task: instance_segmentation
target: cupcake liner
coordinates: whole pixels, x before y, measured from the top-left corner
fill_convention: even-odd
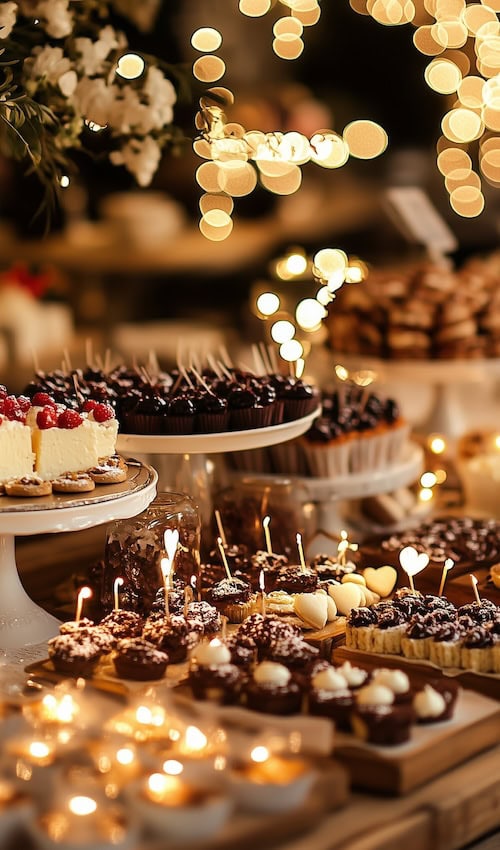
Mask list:
[[[387,446],[386,450],[387,456],[387,463],[392,464],[398,463],[400,461],[404,447],[406,444],[410,435],[410,424],[403,422],[401,424],[397,424],[390,429],[386,436],[387,442]]]
[[[402,635],[404,630],[404,626],[396,626],[388,629],[381,629],[375,628],[373,634],[372,651],[375,652],[400,655],[402,646]]]
[[[462,647],[461,654],[461,666],[462,668],[485,673],[493,671],[493,655],[491,647],[473,648]]]
[[[224,411],[220,413],[199,413],[196,418],[196,431],[201,434],[207,433],[216,433],[226,431],[228,426],[229,418],[227,411]]]
[[[231,430],[247,430],[264,427],[265,418],[270,414],[267,408],[257,407],[233,409],[229,410],[229,426]]]
[[[430,647],[433,641],[432,637],[428,637],[420,639],[414,639],[404,636],[401,640],[401,649],[404,656],[408,658],[428,659],[430,655]]]
[[[442,668],[453,667],[461,667],[461,645],[458,641],[453,642],[445,641],[433,641],[430,646],[429,655],[430,661]]]
[[[500,642],[498,645],[494,645],[491,651],[492,666],[491,667],[492,671],[496,673],[500,673]]]
[[[127,429],[129,433],[138,434],[161,434],[166,433],[166,424],[167,420],[165,416],[161,415],[158,416],[132,413],[127,416]],[[177,432],[181,434],[186,432]]]
[[[313,397],[314,398],[296,399],[285,399],[284,404],[283,421],[290,421],[302,418],[315,410],[318,406],[318,399]]]
[[[272,406],[273,412],[273,420],[272,424],[280,424],[283,422],[284,412],[284,401],[281,399],[276,399]]]
[[[194,433],[195,421],[195,416],[165,416],[166,428],[166,433],[180,435],[185,435]]]
[[[348,475],[350,470],[349,465],[349,461],[351,450],[351,441],[336,442],[334,441],[326,445],[315,445],[306,441],[301,443],[304,453],[310,474],[315,477],[324,477],[333,478]]]
[[[227,603],[220,606],[221,613],[228,618],[228,622],[232,624],[240,624],[249,616],[253,613],[256,601],[256,597],[254,594],[247,602],[241,603]]]
[[[307,465],[299,442],[295,440],[290,441],[270,447],[270,452],[273,470],[278,473],[302,475],[307,473]]]

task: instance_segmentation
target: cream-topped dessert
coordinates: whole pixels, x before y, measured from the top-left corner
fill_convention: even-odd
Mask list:
[[[16,478],[20,478],[31,474],[33,470],[34,456],[32,449],[30,428],[18,421],[12,421],[0,415],[0,483]]]

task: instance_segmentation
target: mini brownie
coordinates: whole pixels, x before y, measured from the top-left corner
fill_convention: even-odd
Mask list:
[[[292,635],[273,641],[266,650],[264,654],[266,660],[277,662],[286,666],[295,673],[307,674],[315,660],[319,657],[319,649],[309,644],[300,636]]]
[[[179,663],[186,660],[190,651],[198,643],[199,635],[192,628],[183,616],[172,616],[161,620],[148,620],[144,627],[142,638],[152,643],[159,649],[167,653],[171,663]]]
[[[288,715],[300,712],[302,703],[302,693],[298,683],[294,680],[290,671],[283,665],[268,661],[264,661],[255,667],[253,674],[244,687],[244,692],[246,696],[246,704],[249,709],[270,714]]]
[[[186,619],[192,625],[199,621],[203,627],[202,633],[205,635],[211,635],[215,634],[221,630],[221,621],[220,614],[214,606],[204,600],[199,602],[190,602],[187,608]],[[195,630],[198,631],[198,629],[195,624]]]
[[[85,636],[80,636],[76,634],[63,634],[48,640],[48,653],[55,670],[59,673],[77,678],[81,677],[86,678],[91,677],[103,653],[101,647],[94,641]]]
[[[184,592],[183,587],[178,586],[174,586],[174,588],[168,590],[168,595],[169,613],[173,615],[182,615],[185,601]],[[165,615],[165,591],[164,587],[159,587],[156,593],[155,599],[152,605],[150,613]]]
[[[116,643],[116,639],[108,632],[103,630],[88,618],[83,618],[78,621],[69,621],[62,623],[59,630],[61,635],[68,634],[72,634],[78,637],[87,638],[101,648],[103,654],[112,651]]]
[[[251,638],[254,642],[257,648],[258,658],[263,658],[269,646],[274,642],[281,639],[295,635],[302,636],[302,630],[298,626],[288,623],[278,616],[274,615],[266,615],[265,617],[257,612],[246,619],[239,628],[237,633],[238,641],[242,638]]]
[[[273,575],[273,590],[283,590],[288,593],[312,593],[318,588],[318,576],[315,571],[310,569],[304,570],[298,565],[291,565],[281,568]]]
[[[417,722],[423,724],[444,721],[452,717],[459,690],[458,683],[448,678],[439,679],[433,679],[426,683],[423,689],[414,696],[413,703]]]
[[[243,677],[242,670],[231,662],[231,652],[225,645],[216,639],[208,644],[204,643],[199,646],[193,658],[188,676],[188,682],[191,687],[195,699],[206,700],[212,700],[220,704],[233,704],[237,702],[240,694]]]
[[[246,669],[250,669],[257,659],[257,648],[255,643],[252,638],[233,634],[227,638],[225,643],[230,652],[231,658],[231,663],[235,665]]]
[[[395,706],[381,705],[367,705],[361,706],[357,705],[353,709],[351,716],[351,728],[355,735],[363,740],[376,745],[394,746],[409,741],[412,723],[414,719],[413,709],[408,705]]]
[[[169,662],[169,656],[149,642],[139,637],[134,637],[120,640],[117,645],[113,658],[113,662],[117,675],[122,678],[143,681],[153,680],[162,678]]]
[[[228,618],[229,622],[234,623],[241,623],[252,613],[256,600],[256,596],[253,592],[250,584],[241,579],[233,578],[225,578],[218,583],[207,593],[208,601],[222,614]]]
[[[100,624],[100,628],[110,633],[114,637],[119,640],[127,638],[137,637],[141,635],[144,625],[144,620],[142,616],[135,612],[122,609],[115,609],[102,620]]]

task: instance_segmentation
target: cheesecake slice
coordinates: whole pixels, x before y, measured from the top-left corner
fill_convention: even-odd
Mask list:
[[[43,480],[51,480],[66,472],[76,472],[88,469],[96,465],[99,458],[94,428],[91,423],[73,411],[67,411],[68,417],[64,418],[65,414],[59,417],[59,425],[56,427],[40,428],[37,423],[32,429],[32,445],[36,456],[34,470]],[[60,427],[67,421],[73,421],[70,427]],[[76,424],[77,416],[80,421]]]
[[[32,450],[31,429],[20,421],[12,421],[0,415],[0,483],[32,474],[34,459],[34,455]]]

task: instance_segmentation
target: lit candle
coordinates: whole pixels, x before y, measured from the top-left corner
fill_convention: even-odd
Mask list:
[[[481,598],[480,598],[477,585],[478,585],[478,580],[476,576],[472,574],[469,574],[471,580],[472,586],[477,604],[481,606]]]
[[[84,600],[92,597],[92,591],[90,587],[84,586],[79,590],[77,597],[76,614],[75,618],[76,622],[80,621],[82,617],[83,604]]]
[[[183,737],[179,745],[179,752],[190,757],[200,758],[204,758],[211,753],[207,736],[198,727],[190,725],[186,729]]]
[[[185,805],[190,801],[192,794],[188,785],[180,779],[178,775],[162,773],[153,773],[148,778],[145,790],[146,795],[154,804],[170,807],[177,807]]]
[[[408,577],[411,591],[415,592],[413,577],[423,570],[427,565],[429,561],[429,556],[425,553],[418,553],[414,547],[409,546],[403,548],[399,555],[400,565]]]
[[[197,599],[199,602],[201,599],[201,595],[200,590],[197,590],[197,578],[195,574],[194,573],[191,577],[190,582],[193,592],[194,595]]]
[[[347,551],[350,550],[354,552],[358,550],[358,544],[353,543],[349,542],[348,537],[348,532],[345,530],[341,530],[340,535],[340,540],[337,549],[338,557],[338,561],[341,566],[345,566],[347,561]]]
[[[227,546],[227,541],[221,517],[219,510],[215,510],[215,516],[218,529],[220,537],[224,546]]]
[[[266,605],[265,582],[265,576],[263,568],[259,575],[259,585],[261,592],[261,612],[263,617],[267,616],[266,615]]]
[[[302,542],[302,537],[300,533],[296,533],[296,540],[298,549],[300,564],[301,572],[306,572],[307,569],[304,554]]]
[[[45,767],[53,763],[55,756],[55,750],[54,745],[42,740],[21,738],[12,740],[7,745],[7,749],[10,754],[22,759],[32,765],[40,767]]]
[[[171,561],[167,558],[162,558],[160,564],[163,577],[164,587],[164,593],[165,615],[168,620],[170,616],[169,607],[169,587],[170,581]]]
[[[451,558],[447,558],[444,563],[438,594],[438,596],[442,596],[448,572],[453,568],[454,562]]]
[[[187,617],[189,605],[194,599],[192,587],[187,584],[184,589],[184,604],[183,613],[185,618]]]
[[[227,578],[232,581],[232,576],[230,571],[225,553],[223,545],[222,538],[218,536],[217,542],[222,561],[226,572]]]
[[[274,784],[285,785],[292,782],[305,773],[308,768],[307,764],[303,760],[296,758],[289,759],[272,754],[265,745],[255,745],[250,754],[250,762],[242,769],[248,779],[259,784]]]
[[[117,577],[114,582],[113,588],[114,604],[114,609],[118,611],[120,607],[119,602],[119,588],[123,586],[125,580],[121,577]]]
[[[262,521],[263,528],[265,537],[266,547],[268,554],[272,554],[272,545],[270,532],[269,528],[271,517],[269,516],[265,516]]]

